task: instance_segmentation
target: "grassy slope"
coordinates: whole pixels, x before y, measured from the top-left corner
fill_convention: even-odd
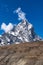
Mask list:
[[[0,65],[43,65],[43,40],[42,42],[40,41],[41,42],[36,42],[26,43],[18,44],[14,44],[7,46],[0,47]]]

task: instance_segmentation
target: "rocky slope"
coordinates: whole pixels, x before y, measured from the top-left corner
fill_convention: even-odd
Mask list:
[[[43,65],[43,41],[37,42],[39,41],[35,42],[31,42],[23,44],[24,43],[20,44],[12,44],[8,46],[4,46],[0,47],[0,65]]]

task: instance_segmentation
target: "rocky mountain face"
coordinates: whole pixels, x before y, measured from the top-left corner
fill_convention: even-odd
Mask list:
[[[26,42],[39,41],[42,39],[37,35],[36,34],[34,30],[34,29],[33,25],[28,22],[27,20],[24,20],[17,25],[13,25],[13,29],[7,33],[2,34],[0,37],[0,45],[8,45],[14,43],[19,43],[24,42],[22,43]]]
[[[1,47],[0,45],[0,65],[43,65],[43,42],[36,41],[38,42],[32,42],[26,43],[22,44],[24,43],[18,44],[12,44],[7,46],[3,46]]]

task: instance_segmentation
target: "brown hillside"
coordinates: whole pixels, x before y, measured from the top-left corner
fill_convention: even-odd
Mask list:
[[[0,47],[0,65],[43,65],[43,42],[32,42],[30,43],[26,43],[18,44],[14,44],[7,46]]]

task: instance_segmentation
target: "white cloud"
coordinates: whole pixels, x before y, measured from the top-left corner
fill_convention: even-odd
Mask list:
[[[21,8],[19,8],[13,12],[18,14],[18,20],[25,20],[26,19],[25,14],[26,13],[22,12]]]
[[[10,22],[7,26],[5,23],[2,23],[1,27],[2,31],[3,29],[6,33],[12,30],[13,26],[12,22],[11,24]]]

